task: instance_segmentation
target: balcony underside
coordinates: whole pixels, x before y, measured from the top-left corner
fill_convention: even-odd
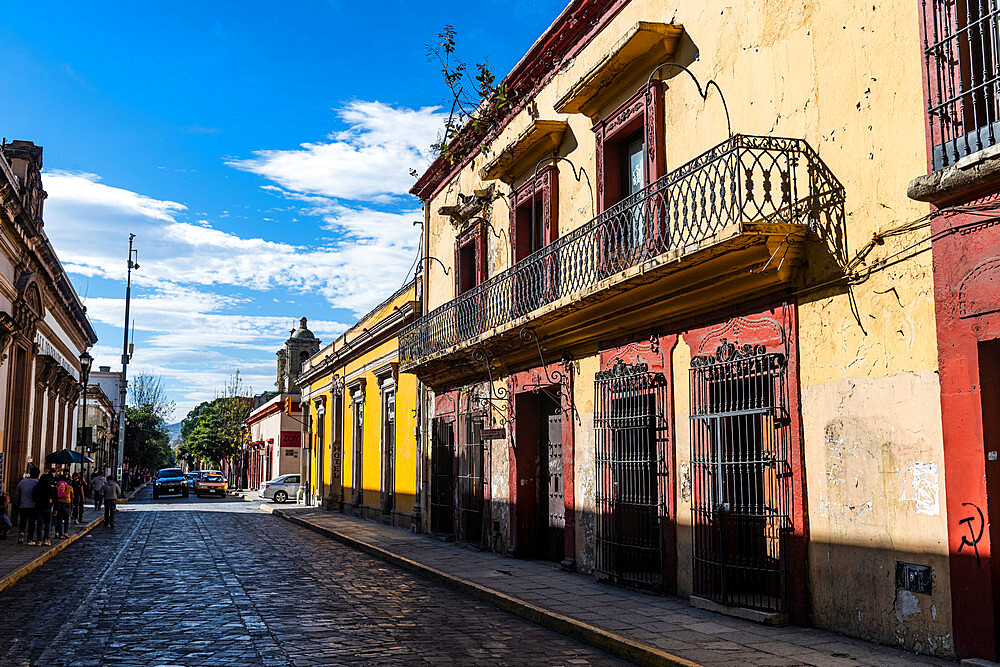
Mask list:
[[[545,349],[546,362],[556,361],[566,352],[573,353],[610,339],[664,325],[672,321],[731,306],[748,299],[783,290],[792,283],[803,256],[807,233],[804,224],[762,222],[734,225],[695,244],[660,255],[612,275],[584,289],[562,297],[530,313],[403,366],[403,370],[415,373],[426,384],[438,388],[485,378],[483,363],[473,359],[473,351],[482,347],[509,372],[539,364],[537,347],[525,344],[518,335],[524,326],[532,327]]]

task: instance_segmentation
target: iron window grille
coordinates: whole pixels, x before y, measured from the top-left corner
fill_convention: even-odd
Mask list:
[[[634,587],[657,589],[663,586],[663,550],[661,522],[666,510],[667,473],[664,453],[668,436],[668,427],[665,408],[667,384],[662,373],[651,373],[645,364],[625,364],[619,361],[610,369],[595,375],[596,507],[596,569],[600,577]]]
[[[453,535],[454,529],[455,458],[454,437],[454,422],[437,417],[432,421],[433,437],[432,441],[430,510],[431,532],[438,535],[448,536]]]
[[[928,109],[933,147],[932,163],[935,170],[952,164],[963,157],[994,145],[1000,135],[1000,101],[999,97],[1000,69],[998,65],[998,18],[1000,14],[996,0],[922,0],[924,28],[924,53],[928,92]]]
[[[787,359],[783,353],[767,352],[764,346],[737,345],[723,339],[716,355],[693,357],[690,374],[693,564],[695,593],[725,604],[778,612],[786,610],[788,568],[786,538],[792,527],[790,514],[792,473],[790,467],[789,420],[787,410]]]
[[[483,540],[484,488],[486,481],[484,475],[484,465],[485,451],[482,433],[486,416],[484,412],[471,410],[467,412],[460,412],[458,421],[459,439],[457,450],[457,488],[458,540],[479,546]]]
[[[696,250],[702,240],[746,223],[761,221],[815,226],[842,188],[806,141],[788,138],[735,135],[611,207],[583,225],[563,235],[508,268],[427,314],[400,331],[400,367],[408,371],[426,359],[531,313],[559,299],[570,298],[621,271],[670,252]]]

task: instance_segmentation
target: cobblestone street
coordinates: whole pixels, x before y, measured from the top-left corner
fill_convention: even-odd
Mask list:
[[[368,663],[549,664],[619,664],[616,658],[448,589],[257,510],[256,504],[233,499],[164,498],[154,503],[147,488],[136,502],[122,506],[114,532],[99,527],[0,596],[5,621],[0,632],[0,664],[65,665],[256,665]]]

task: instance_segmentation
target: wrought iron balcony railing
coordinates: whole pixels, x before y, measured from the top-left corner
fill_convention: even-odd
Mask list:
[[[840,185],[805,140],[786,138],[736,135],[721,143],[502,272],[425,315],[400,333],[400,364],[405,370],[418,365],[422,360],[527,315],[555,301],[575,295],[620,272],[670,252],[693,252],[703,240],[728,231],[736,231],[749,222],[790,223],[805,226],[817,223],[832,194],[840,191]]]

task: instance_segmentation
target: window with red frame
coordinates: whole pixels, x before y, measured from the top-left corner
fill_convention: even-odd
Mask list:
[[[483,281],[485,258],[485,242],[482,223],[477,223],[465,230],[459,235],[456,241],[455,256],[455,292],[457,296],[469,291],[479,285]]]
[[[557,239],[557,196],[558,174],[554,165],[550,165],[541,170],[526,183],[516,190],[511,197],[512,202],[510,228],[512,264],[522,260]]]
[[[598,210],[603,211],[638,191],[661,176],[664,168],[664,132],[661,87],[660,81],[652,81],[648,96],[645,87],[617,109],[594,125],[597,154],[597,188]]]

